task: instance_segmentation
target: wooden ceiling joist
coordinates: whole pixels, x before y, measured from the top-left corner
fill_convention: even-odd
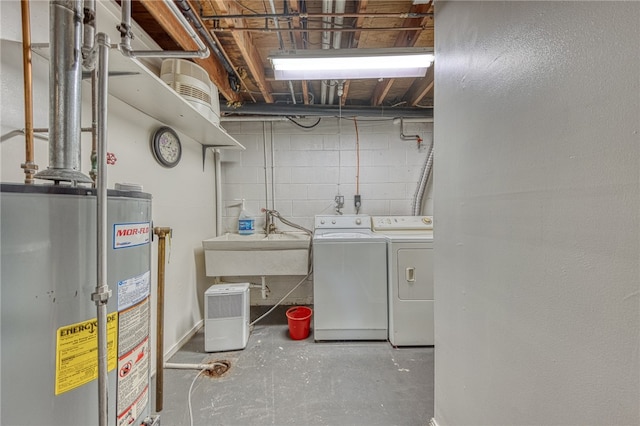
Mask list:
[[[197,44],[182,28],[182,26],[170,9],[162,2],[151,0],[140,0],[140,2],[150,14],[174,41],[184,50],[197,50]],[[213,83],[217,86],[220,93],[230,102],[238,102],[242,99],[239,94],[233,91],[229,83],[227,71],[213,54],[206,58],[197,58],[193,61],[206,70]]]
[[[302,80],[301,83],[303,95],[303,101],[305,105],[309,105],[309,96],[308,83],[306,80]],[[295,40],[296,48],[299,49],[305,49],[302,33],[296,30],[293,34]],[[289,12],[294,13],[299,13],[299,5],[298,0],[288,0],[288,6]],[[300,18],[296,17],[292,19],[293,28],[297,29],[301,28]]]
[[[257,85],[266,103],[273,103],[274,99],[272,95],[273,90],[265,75],[263,66],[257,49],[252,40],[250,33],[238,31],[232,31],[233,38],[245,61],[248,69],[254,78]],[[241,10],[235,1],[221,0],[214,0],[213,2],[218,9],[224,14],[240,14]],[[225,19],[225,24],[231,28],[238,26],[244,27],[246,24],[243,19]]]
[[[341,105],[344,106],[348,97],[350,86],[351,81],[347,80],[343,87],[343,94],[340,100]],[[369,0],[359,0],[356,13],[361,14],[365,14]],[[358,48],[361,32],[354,32],[351,40],[349,48]],[[356,19],[354,27],[357,28],[361,28],[363,24],[365,18],[362,16]]]
[[[396,79],[385,79],[377,84],[372,96],[371,101],[371,106],[377,106],[381,105],[392,86],[395,80]],[[413,47],[418,39],[420,31],[416,30],[411,31],[401,31],[398,35],[394,44],[394,47]],[[427,16],[420,18],[413,18],[405,19],[402,27],[414,27],[418,26],[422,27],[426,26],[427,22],[432,17]],[[432,6],[431,2],[427,4],[412,5],[411,12],[426,14]]]
[[[434,70],[433,66],[430,66],[425,77],[426,78],[416,79],[407,92],[409,95],[407,99],[407,105],[414,107],[419,104],[422,99],[433,89],[434,83]]]

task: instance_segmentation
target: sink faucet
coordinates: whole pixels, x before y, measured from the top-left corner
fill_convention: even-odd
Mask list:
[[[278,213],[274,210],[270,210],[263,208],[262,210],[265,214],[265,228],[264,228],[267,235],[271,234],[276,232],[276,226],[274,218]]]

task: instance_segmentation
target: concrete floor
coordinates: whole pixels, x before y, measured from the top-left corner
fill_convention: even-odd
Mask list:
[[[275,311],[268,322],[258,323],[252,331],[247,347],[243,351],[204,353],[204,329],[200,330],[170,361],[180,363],[200,363],[215,360],[231,361],[231,368],[222,377],[212,378],[201,375],[196,381],[191,395],[194,425],[287,425],[427,425],[433,416],[434,348],[394,348],[387,342],[333,342],[313,343],[313,329],[309,338],[302,341],[294,341],[289,338],[284,311]],[[164,408],[161,414],[161,424],[175,426],[189,425],[188,390],[198,371],[166,369],[164,375]]]

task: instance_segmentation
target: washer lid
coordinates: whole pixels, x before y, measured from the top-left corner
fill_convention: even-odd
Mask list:
[[[342,230],[336,229],[316,229],[314,233],[314,242],[345,242],[349,241],[356,242],[371,242],[386,241],[385,237],[382,235],[374,233],[368,229],[359,230],[355,229],[346,229]]]

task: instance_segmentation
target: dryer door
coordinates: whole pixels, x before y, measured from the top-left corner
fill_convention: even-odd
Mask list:
[[[397,274],[398,296],[399,300],[433,300],[434,296],[433,273],[433,248],[422,248],[410,249],[404,248],[397,251]]]

